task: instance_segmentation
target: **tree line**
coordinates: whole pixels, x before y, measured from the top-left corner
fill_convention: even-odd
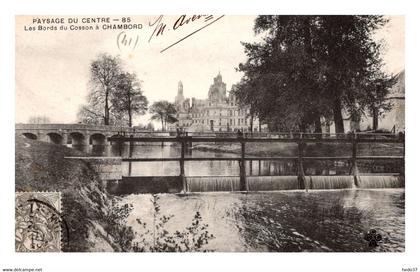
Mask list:
[[[241,104],[251,106],[251,113],[267,124],[270,130],[304,131],[314,127],[314,132],[321,132],[323,124],[334,123],[337,133],[344,133],[344,118],[348,117],[351,121],[358,122],[365,114],[373,117],[374,129],[377,129],[377,120],[380,114],[392,109],[390,102],[386,98],[397,77],[384,72],[382,55],[383,43],[376,41],[373,36],[377,30],[382,28],[389,21],[384,16],[281,16],[258,16],[255,21],[254,33],[262,36],[262,42],[243,43],[247,59],[245,63],[240,63],[238,69],[245,74],[234,91]]]
[[[151,115],[151,120],[161,121],[162,126],[162,130],[166,130],[167,124],[172,123],[177,121],[175,117],[176,112],[175,107],[172,103],[164,100],[155,102],[149,107],[149,103],[144,93],[141,80],[139,80],[136,74],[125,71],[124,66],[119,56],[113,56],[104,53],[99,55],[96,59],[91,62],[90,67],[89,94],[88,92],[87,103],[81,106],[78,113],[77,118],[80,123],[100,125],[110,125],[127,126],[132,127],[134,118],[145,114],[148,110]],[[147,124],[146,128],[153,128],[153,125]]]

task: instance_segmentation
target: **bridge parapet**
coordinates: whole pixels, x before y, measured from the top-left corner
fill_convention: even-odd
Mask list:
[[[70,143],[73,145],[86,145],[91,144],[108,145],[109,143],[105,138],[118,134],[125,136],[138,136],[140,135],[145,136],[150,135],[151,132],[136,128],[112,126],[97,125],[77,124],[16,124],[15,127],[16,134],[21,135],[34,140],[38,140],[66,145]]]
[[[150,131],[147,131],[129,127],[110,126],[100,125],[76,124],[15,124],[15,130],[43,130],[72,131],[76,131],[80,130],[89,131],[113,132],[117,133],[119,132],[134,133],[139,132],[146,133]]]

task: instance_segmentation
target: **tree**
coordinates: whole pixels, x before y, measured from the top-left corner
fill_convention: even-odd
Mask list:
[[[322,27],[321,38],[323,49],[321,52],[321,58],[327,69],[325,73],[326,81],[325,87],[326,95],[333,98],[330,105],[333,110],[333,117],[336,129],[336,132],[344,132],[344,127],[342,113],[343,108],[349,113],[352,120],[357,119],[370,108],[366,106],[372,103],[372,98],[377,101],[381,100],[389,93],[393,77],[381,71],[383,64],[381,53],[383,45],[374,40],[373,35],[376,31],[384,26],[389,21],[383,16],[322,16]],[[386,88],[378,92],[377,85],[379,85]]]
[[[381,74],[376,77],[378,78],[372,79],[374,81],[367,84],[367,88],[371,88],[372,89],[368,92],[368,96],[366,102],[366,108],[368,109],[368,113],[372,116],[372,127],[374,131],[378,130],[379,118],[382,114],[392,109],[392,104],[388,97],[389,92],[388,90],[392,88],[397,81],[397,76],[387,79],[386,75]]]
[[[178,120],[175,117],[176,113],[176,109],[174,104],[167,101],[161,100],[163,101],[158,101],[153,103],[149,110],[150,113],[152,114],[151,119],[154,120],[160,120],[163,132],[164,131],[166,130],[167,123],[174,123]]]
[[[316,61],[316,55],[314,39],[316,35],[315,18],[308,16],[261,16],[256,19],[255,28],[256,33],[268,32],[262,43],[249,44],[245,43],[245,51],[248,56],[248,61],[239,65],[239,70],[246,73],[236,93],[240,101],[250,105],[258,116],[268,124],[271,130],[299,130],[304,131],[311,124],[317,124],[316,130],[321,130],[321,124],[320,119],[323,112],[328,112],[328,108],[322,104],[323,96],[316,93],[319,74],[321,67]]]
[[[88,101],[86,105],[81,105],[78,112],[77,117],[78,122],[85,124],[98,125],[105,125],[105,118],[103,108],[104,102],[102,98],[99,93],[95,92],[91,92],[88,96]],[[117,111],[110,107],[109,115],[108,120],[108,125],[121,126],[126,126],[128,122],[127,117],[123,112]]]
[[[81,105],[77,114],[77,118],[78,122],[85,124],[96,125],[102,125],[103,123],[103,115],[101,111],[99,111],[91,105]]]
[[[114,57],[107,54],[101,54],[91,63],[90,68],[90,81],[92,89],[91,90],[92,94],[91,97],[96,97],[99,101],[103,102],[103,111],[104,125],[110,125],[110,113],[111,107],[110,100],[113,94],[119,81],[119,77],[121,73],[121,62],[118,56]]]
[[[368,109],[367,105],[371,102],[373,96],[376,100],[381,99],[390,91],[386,89],[378,93],[380,97],[372,95],[373,89],[371,85],[382,81],[382,86],[387,86],[392,77],[381,72],[382,60],[380,55],[381,45],[373,40],[372,34],[388,21],[381,16],[258,16],[255,22],[254,30],[256,34],[265,34],[263,41],[258,43],[244,43],[245,52],[249,58],[246,62],[239,65],[238,70],[244,72],[243,80],[235,93],[242,103],[252,104],[256,114],[268,124],[270,129],[304,130],[314,127],[316,132],[321,132],[322,120],[334,120],[336,132],[344,132],[342,110],[348,112],[352,119],[356,119]]]
[[[146,130],[153,131],[155,130],[153,123],[149,122],[148,122],[145,128]]]
[[[147,110],[148,102],[147,98],[143,94],[141,84],[137,78],[136,74],[132,73],[121,73],[118,78],[118,82],[114,93],[112,97],[112,105],[114,105],[114,110],[123,114],[127,114],[128,118],[128,126],[132,128],[132,120],[134,114],[139,114],[143,115]]]
[[[141,84],[135,73],[128,73],[123,70],[122,63],[118,56],[112,56],[105,54],[100,54],[98,58],[91,63],[90,68],[91,75],[90,84],[90,89],[87,104],[80,107],[78,114],[78,121],[82,123],[102,125],[132,126],[135,114],[143,114],[146,112],[148,103],[147,99],[143,94]]]

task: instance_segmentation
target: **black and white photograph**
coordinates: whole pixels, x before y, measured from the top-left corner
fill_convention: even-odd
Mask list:
[[[268,15],[246,16],[186,15],[159,16],[16,16],[16,120],[15,129],[16,251],[38,252],[52,249],[66,252],[405,252],[405,99],[404,16],[370,15]],[[39,192],[61,193],[60,211],[42,199]],[[61,247],[54,246],[56,229],[61,233]],[[31,194],[26,202],[17,197],[22,193]]]
[[[419,186],[416,180],[418,128],[416,121],[418,107],[416,50],[415,13],[407,3],[370,1],[338,4],[330,1],[285,3],[265,1],[239,4],[214,0],[196,3],[186,0],[129,3],[125,0],[100,3],[94,0],[54,3],[50,0],[18,0],[0,15],[1,40],[0,103],[2,158],[0,200],[0,270],[11,272],[100,271],[379,271],[418,272],[419,220],[417,214]]]

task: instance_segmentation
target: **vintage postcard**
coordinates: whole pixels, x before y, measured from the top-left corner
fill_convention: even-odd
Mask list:
[[[194,252],[406,252],[405,211],[405,17],[386,15],[208,15],[19,15],[15,17],[16,60],[15,129],[16,252]]]

